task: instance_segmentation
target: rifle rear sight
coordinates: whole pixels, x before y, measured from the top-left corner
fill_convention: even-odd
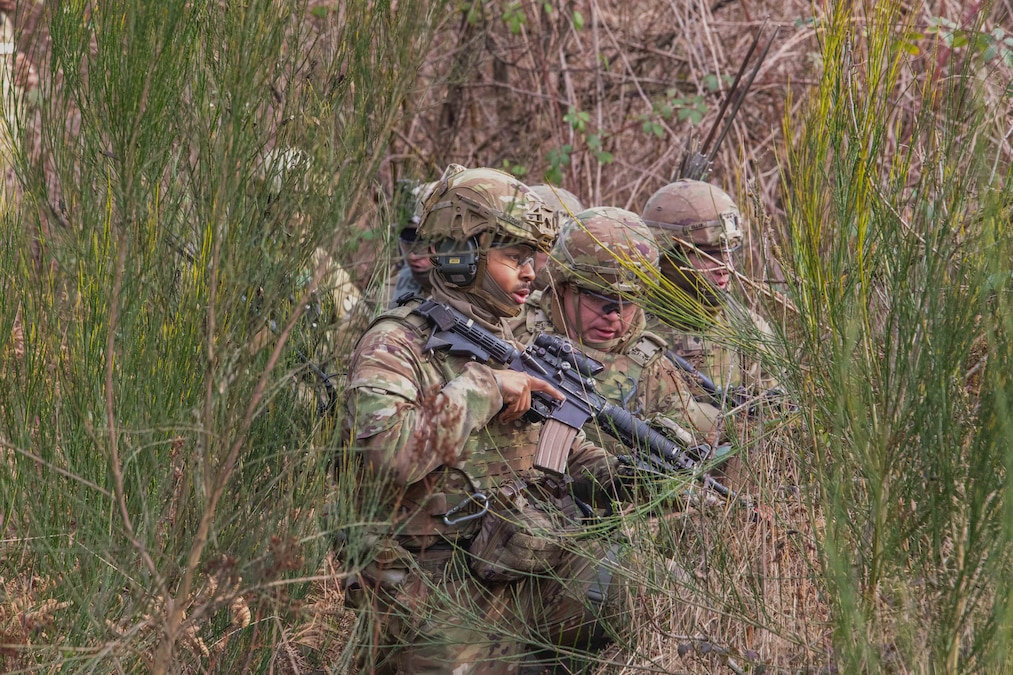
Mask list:
[[[559,336],[542,333],[536,337],[533,344],[538,350],[540,356],[551,355],[560,368],[572,368],[585,378],[592,378],[604,370],[604,365],[600,362],[575,350],[573,344],[567,340]]]

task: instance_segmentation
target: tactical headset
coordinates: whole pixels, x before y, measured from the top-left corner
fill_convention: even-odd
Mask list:
[[[446,281],[458,287],[468,287],[476,281],[480,253],[480,249],[477,237],[471,237],[462,242],[452,239],[445,239],[436,244],[433,259],[434,266]]]

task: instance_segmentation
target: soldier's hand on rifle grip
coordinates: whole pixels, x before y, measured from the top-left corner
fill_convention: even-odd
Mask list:
[[[510,422],[521,418],[531,405],[532,392],[540,392],[558,400],[562,400],[566,397],[547,382],[522,372],[511,370],[495,370],[495,376],[505,405],[500,413],[501,422]]]

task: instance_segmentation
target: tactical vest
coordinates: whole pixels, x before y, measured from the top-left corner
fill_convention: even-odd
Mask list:
[[[644,371],[658,361],[665,353],[666,345],[663,339],[653,333],[645,331],[619,353],[606,352],[585,346],[579,346],[586,355],[602,364],[605,368],[594,377],[599,393],[611,402],[635,414],[641,414],[643,406],[639,388]],[[548,315],[538,304],[541,296],[536,292],[529,301],[528,310],[525,316],[525,342],[529,342],[541,333],[560,334],[553,325]],[[593,423],[584,427],[588,437],[595,445],[617,452],[621,446],[615,439],[596,428]]]
[[[715,324],[711,330],[703,332],[683,332],[665,325],[655,318],[649,319],[649,327],[665,338],[673,351],[684,358],[720,388],[744,386],[751,389],[762,390],[776,385],[775,380],[763,373],[758,359],[750,357],[734,343],[744,338],[735,336],[730,326],[733,320],[742,325],[751,325],[760,336],[770,336],[770,328],[758,315],[736,304],[723,307],[716,317]],[[688,378],[696,389],[700,387],[692,378]],[[707,393],[700,391],[700,395],[706,399]]]
[[[447,526],[442,518],[449,510],[467,500],[469,494],[480,492],[492,497],[505,485],[514,490],[518,483],[532,477],[532,464],[542,426],[519,420],[505,424],[495,417],[488,425],[472,433],[460,454],[461,459],[455,467],[442,467],[406,489],[398,507],[399,532],[412,538],[405,546],[424,546],[432,543],[432,535],[453,539],[473,536],[481,520],[467,521],[459,526]],[[421,301],[413,300],[404,305],[388,311],[376,319],[373,324],[392,319],[411,330],[422,348],[432,333],[432,328],[426,319],[411,312]],[[444,385],[457,376],[471,359],[463,356],[451,356],[441,352],[430,352],[421,366],[430,367]],[[457,513],[462,516],[477,510],[477,506],[469,505]]]

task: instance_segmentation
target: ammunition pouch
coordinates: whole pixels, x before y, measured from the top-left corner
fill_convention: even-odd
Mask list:
[[[530,575],[548,572],[559,564],[567,550],[567,539],[580,530],[575,518],[576,509],[570,496],[554,494],[518,483],[500,489],[495,506],[483,517],[481,529],[470,544],[470,567],[474,576],[484,582],[507,582]]]

